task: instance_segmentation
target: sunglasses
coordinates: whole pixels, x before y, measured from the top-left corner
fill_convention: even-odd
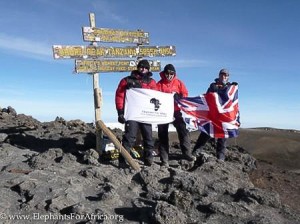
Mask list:
[[[225,73],[221,73],[219,74],[227,77],[229,77],[229,74]]]
[[[147,67],[142,66],[138,68],[141,69],[145,69],[149,70],[149,68]]]
[[[169,69],[166,73],[166,74],[173,75],[175,74],[175,72],[170,70]]]

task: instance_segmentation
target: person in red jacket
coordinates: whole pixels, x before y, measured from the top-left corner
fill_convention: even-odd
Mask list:
[[[131,152],[135,142],[138,130],[140,130],[143,138],[144,156],[144,161],[146,166],[151,166],[153,162],[153,151],[154,145],[152,137],[152,125],[131,120],[125,121],[124,114],[126,90],[132,88],[139,88],[152,89],[156,90],[156,81],[150,77],[153,75],[150,71],[150,65],[148,60],[140,60],[137,66],[137,70],[132,70],[131,75],[126,77],[121,80],[116,91],[115,97],[115,101],[116,107],[118,114],[118,122],[125,124],[125,132],[123,136],[122,143],[125,149],[129,152]],[[118,162],[124,162],[124,158],[120,157]]]
[[[167,64],[164,69],[160,74],[161,80],[157,84],[157,90],[167,93],[174,93],[174,99],[177,99],[188,96],[188,91],[183,82],[177,78],[176,73],[175,67],[171,64]],[[178,106],[174,101],[174,121],[172,122],[177,132],[181,148],[184,158],[189,161],[193,161],[197,159],[191,154],[191,147],[189,131],[187,130],[186,125],[183,119],[182,114]],[[160,158],[163,166],[169,167],[168,159],[169,161],[169,140],[168,133],[169,123],[165,124],[158,125],[159,150],[160,154]]]

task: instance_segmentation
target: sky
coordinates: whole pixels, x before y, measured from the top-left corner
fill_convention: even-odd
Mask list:
[[[67,120],[80,119],[86,122],[95,122],[92,74],[74,74],[75,64],[74,59],[54,60],[52,50],[52,45],[71,45],[86,46],[90,43],[83,41],[81,28],[89,25],[89,13],[95,14],[97,28],[132,30],[142,29],[150,34],[150,46],[167,46],[172,45],[176,47],[176,57],[157,57],[153,59],[161,61],[162,67],[171,62],[176,68],[178,78],[184,82],[189,92],[189,97],[205,93],[210,83],[216,78],[221,67],[230,70],[230,81],[239,82],[239,104],[242,128],[268,127],[300,130],[300,121],[299,117],[300,105],[299,87],[300,79],[300,13],[300,1],[296,0],[185,0],[139,0],[25,0],[0,0],[0,108],[11,106],[20,114],[30,115],[40,121],[51,121],[60,116]],[[120,80],[130,73],[99,73],[99,83],[103,96],[103,105],[101,109],[101,117],[104,122],[117,122],[117,114],[114,101],[115,91]],[[153,78],[159,81],[159,73],[154,71]],[[124,48],[134,44],[121,44]],[[120,44],[110,43],[109,46],[116,46]]]

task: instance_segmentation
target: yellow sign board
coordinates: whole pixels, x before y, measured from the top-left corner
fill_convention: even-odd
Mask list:
[[[78,73],[95,73],[102,72],[100,73],[113,72],[131,72],[131,71],[136,69],[137,63],[137,61],[131,60],[75,60],[75,72]],[[155,61],[149,60],[150,66],[150,71],[155,72],[160,71],[161,69],[161,65],[160,61]]]
[[[53,53],[54,59],[60,59],[81,58],[85,59],[92,58],[90,59],[103,58],[121,58],[128,57],[132,58],[141,57],[153,57],[176,56],[176,51],[175,46],[147,46],[125,47],[114,47],[92,46],[73,46],[71,45],[67,46],[57,45],[53,45]]]
[[[130,31],[115,29],[100,28],[90,27],[82,27],[83,39],[85,41],[109,42],[126,43],[145,44],[149,44],[149,33],[138,30],[136,31]]]

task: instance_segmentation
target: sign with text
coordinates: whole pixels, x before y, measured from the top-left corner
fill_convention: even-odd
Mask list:
[[[136,69],[137,65],[137,61],[131,60],[75,60],[75,72],[78,73],[93,73],[104,72],[102,73],[111,72],[131,72],[131,71]],[[155,61],[149,60],[150,65],[150,69],[152,72],[156,72],[161,70],[161,65],[160,61]]]
[[[149,34],[150,33],[137,30],[138,31],[130,31],[115,29],[100,28],[90,27],[83,27],[82,30],[83,36],[83,40],[86,41],[108,42],[125,43],[146,44],[149,44]]]
[[[55,59],[84,58],[82,59],[94,58],[92,59],[99,58],[112,58],[116,57],[120,58],[127,57],[154,57],[175,56],[176,52],[175,46],[147,46],[125,47],[114,47],[92,46],[73,46],[71,45],[67,46],[57,45],[53,45],[53,55]]]

